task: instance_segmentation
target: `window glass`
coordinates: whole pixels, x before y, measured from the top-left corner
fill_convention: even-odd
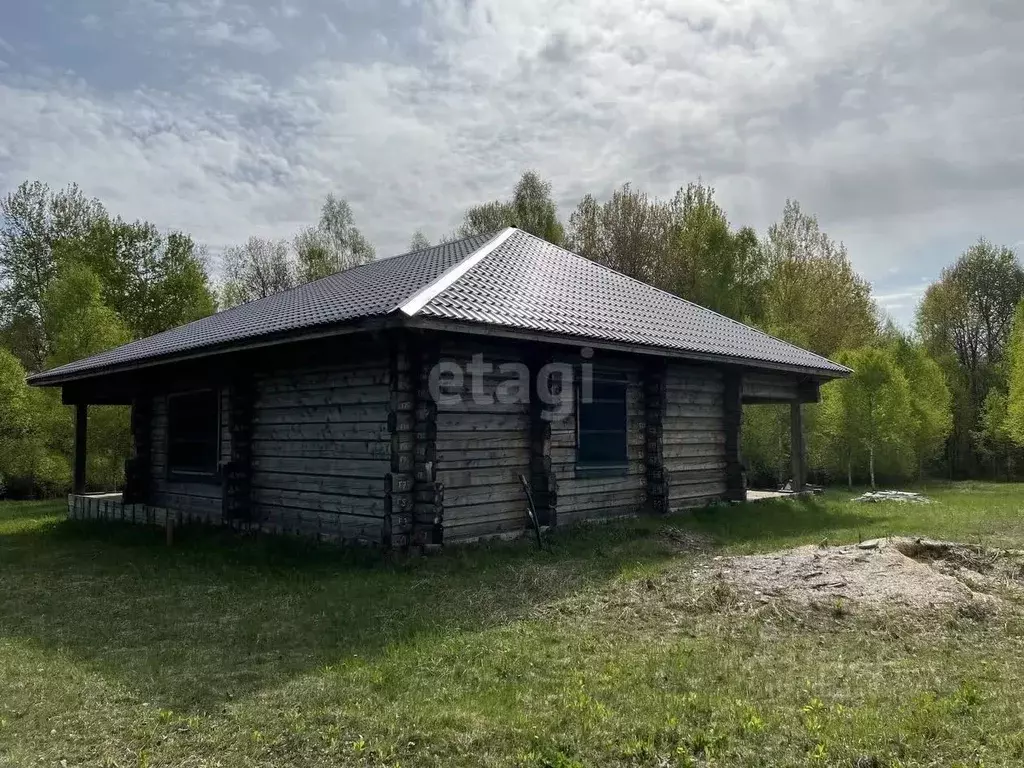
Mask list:
[[[627,420],[626,397],[627,388],[625,380],[595,379],[592,388],[593,397],[588,403],[583,400],[581,387],[577,391],[578,436],[577,463],[583,465],[605,466],[612,465],[623,465],[627,463]]]
[[[171,472],[197,474],[214,474],[217,470],[218,459],[219,413],[217,392],[212,389],[171,395],[168,400],[168,465]]]

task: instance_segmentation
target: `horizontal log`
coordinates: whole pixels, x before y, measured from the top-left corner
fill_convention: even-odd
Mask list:
[[[326,390],[279,392],[259,392],[254,405],[259,410],[274,408],[321,407],[348,405],[377,405],[385,408],[390,402],[390,393],[388,387],[377,387],[370,389],[353,389],[341,388]]]
[[[518,474],[529,474],[529,466],[525,463],[521,466],[506,466],[498,469],[478,470],[465,470],[453,471],[440,467],[437,473],[438,480],[444,485],[447,493],[454,493],[457,489],[481,487],[492,487],[504,484],[514,484],[519,483]]]
[[[705,405],[675,404],[670,402],[665,407],[663,418],[666,423],[678,419],[705,418],[709,417],[718,418],[722,418],[724,411],[722,405]]]
[[[391,440],[386,421],[380,422],[343,422],[296,424],[253,424],[252,437],[254,441],[261,440],[269,441],[302,440]]]
[[[261,389],[265,387],[282,387],[293,388],[339,386],[362,387],[389,384],[389,363],[385,360],[379,359],[357,363],[282,369],[278,371],[262,371],[255,374],[256,386]]]
[[[473,464],[470,462],[481,462],[494,461],[521,464],[528,463],[530,454],[529,448],[520,446],[502,447],[479,447],[475,441],[460,447],[438,447],[435,452],[435,461],[450,466],[463,466],[465,462],[465,467],[484,466],[484,464]]]
[[[222,499],[222,484],[172,481],[163,476],[153,477],[152,486],[154,491],[162,493],[171,493],[184,496],[206,499]]]
[[[683,499],[679,499],[671,500],[668,507],[670,512],[678,512],[704,506],[721,501],[723,492],[718,492],[704,496],[695,496]]]
[[[342,477],[330,475],[304,475],[276,472],[258,471],[253,474],[251,481],[253,487],[338,495],[347,495],[364,497],[383,498],[386,492],[384,476],[381,472],[370,477]]]
[[[558,499],[558,513],[607,508],[613,508],[630,509],[634,511],[646,502],[646,494],[643,490],[631,490],[587,495],[585,494],[577,495],[566,498],[560,491]]]
[[[708,483],[698,484],[676,485],[670,484],[668,497],[670,506],[681,500],[696,498],[715,496],[723,496],[726,490],[726,483],[723,481],[719,483]]]
[[[645,474],[635,474],[627,477],[609,478],[559,478],[558,489],[559,500],[572,496],[596,495],[600,494],[633,491],[645,488]]]
[[[437,415],[437,428],[439,433],[446,431],[463,431],[467,432],[490,431],[501,431],[526,432],[529,427],[528,413],[504,414],[448,413],[440,412]]]
[[[489,399],[479,402],[467,398],[457,402],[440,402],[436,404],[438,415],[445,414],[528,414],[529,402],[518,402],[504,403]]]
[[[662,445],[662,455],[664,459],[716,458],[725,456],[724,433],[720,442],[708,443],[670,443]]]
[[[259,458],[274,458],[281,457],[304,458],[358,459],[390,459],[392,446],[390,441],[385,439],[375,440],[272,440],[258,439],[252,441],[252,456]]]
[[[261,519],[259,525],[261,529],[279,533],[288,533],[322,537],[328,539],[356,540],[371,542],[380,542],[382,533],[382,519],[348,515],[320,513],[283,508],[270,505],[260,505],[258,511]]]
[[[446,531],[450,529],[486,523],[505,530],[516,527],[529,525],[529,518],[526,503],[517,507],[496,508],[485,505],[479,505],[461,508],[457,510],[446,510],[443,524]]]
[[[725,439],[725,431],[723,426],[721,429],[715,429],[711,430],[701,429],[688,430],[684,429],[665,429],[662,435],[662,443],[665,447],[672,445],[724,445]]]
[[[315,424],[386,423],[388,415],[388,407],[381,405],[376,406],[345,406],[278,408],[258,408],[253,415],[253,425]]]
[[[372,517],[382,517],[386,507],[384,498],[370,498],[357,496],[331,495],[289,490],[266,489],[257,487],[252,490],[253,507],[258,510],[271,506],[296,510],[304,510],[312,512],[341,513],[357,516]]]
[[[520,505],[526,503],[525,493],[519,482],[487,488],[473,488],[451,489],[445,488],[445,499],[444,503],[446,516],[451,513],[457,508],[482,504],[492,504],[498,507],[507,507],[511,505]]]
[[[724,468],[716,470],[692,469],[685,467],[679,468],[666,465],[664,473],[670,487],[680,485],[697,484],[709,482],[725,482]]]
[[[446,520],[444,527],[444,541],[449,542],[467,541],[492,537],[496,538],[506,535],[521,535],[528,530],[526,525],[511,521],[495,524],[487,521],[463,525],[449,527]]]
[[[354,460],[294,458],[274,457],[254,457],[252,461],[255,477],[264,472],[290,473],[305,475],[317,475],[343,477],[351,477],[382,478],[390,469],[389,462],[379,459]]]
[[[436,451],[442,451],[452,449],[461,450],[471,445],[479,449],[529,449],[529,431],[524,429],[514,429],[512,430],[496,430],[484,433],[460,430],[448,430],[438,433],[436,437]]]

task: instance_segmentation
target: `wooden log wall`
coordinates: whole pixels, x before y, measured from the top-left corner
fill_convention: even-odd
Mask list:
[[[726,499],[732,501],[746,501],[746,475],[741,456],[742,399],[743,383],[743,375],[739,370],[731,369],[724,372],[723,391],[723,403],[725,435],[726,481]]]
[[[785,401],[798,399],[800,390],[798,380],[795,376],[758,371],[744,373],[742,381],[742,396],[748,399],[766,401]]]
[[[418,354],[405,335],[395,335],[389,345],[389,397],[386,421],[390,444],[390,466],[385,478],[386,491],[381,543],[387,548],[403,548],[410,543],[413,531],[415,411],[416,390],[418,383]]]
[[[551,356],[535,352],[529,359],[530,387],[529,421],[530,425],[530,472],[528,476],[539,525],[555,526],[558,522],[558,481],[552,461],[552,439],[551,419],[546,417],[542,391],[547,392],[552,385],[551,381],[540,381],[543,371],[548,362],[552,360]],[[566,395],[571,396],[571,391]]]
[[[234,372],[228,391],[228,400],[226,404],[229,450],[225,452],[222,445],[222,454],[227,453],[227,461],[222,462],[223,498],[223,515],[227,520],[253,521],[252,494],[252,431],[255,393],[252,372],[243,366]]]
[[[558,487],[557,516],[560,525],[590,519],[601,519],[636,514],[647,505],[647,467],[645,457],[646,419],[641,363],[635,360],[602,359],[598,357],[592,361],[595,370],[626,377],[627,384],[627,465],[624,471],[614,474],[596,474],[592,471],[577,468],[577,421],[575,396],[570,393],[568,414],[564,418],[551,424],[551,460]],[[576,363],[576,376],[580,376],[579,359],[566,357],[564,361]]]
[[[443,486],[443,537],[446,542],[525,530],[528,522],[526,497],[518,478],[519,474],[530,475],[530,420],[528,396],[520,398],[521,402],[501,403],[495,398],[497,387],[509,377],[496,371],[501,363],[526,363],[520,347],[480,343],[473,340],[444,339],[439,350],[440,359],[453,361],[465,371],[475,353],[484,354],[485,360],[495,365],[495,372],[483,378],[484,403],[474,403],[471,377],[466,375],[461,388],[446,386],[442,388],[442,395],[460,395],[459,403],[441,402],[436,404],[436,478]]]
[[[669,494],[664,465],[664,417],[666,410],[666,364],[660,360],[646,362],[642,372],[643,399],[645,418],[645,459],[646,487],[648,506],[653,513],[662,514],[668,511]]]
[[[723,498],[726,491],[726,445],[723,373],[717,368],[668,363],[665,380],[665,409],[663,417],[663,459],[668,492],[668,510],[674,511],[707,503]]]
[[[388,426],[392,403],[391,366],[386,350],[367,357],[365,352],[346,354],[343,361],[323,365],[282,363],[278,368],[256,374],[252,429],[253,511],[262,529],[316,536],[330,540],[353,540],[381,543],[387,498],[386,481],[392,470],[392,433]]]
[[[192,516],[207,521],[221,519],[223,512],[223,487],[221,482],[183,481],[169,479],[167,475],[167,439],[168,399],[166,393],[152,397],[151,427],[152,443],[149,505],[178,510],[188,519]],[[231,457],[231,436],[229,424],[230,397],[226,388],[220,391],[221,404],[220,411],[220,456],[223,463]]]
[[[133,455],[126,463],[126,481],[124,495],[125,503],[145,503],[149,497],[151,484],[152,450],[153,439],[152,428],[153,398],[149,395],[144,394],[134,400],[131,407],[131,428],[133,440]]]
[[[436,545],[443,543],[444,527],[444,484],[438,479],[437,464],[437,405],[430,393],[430,373],[441,356],[436,341],[433,337],[414,336],[412,340],[414,368],[412,376],[415,393],[415,412],[414,435],[412,440],[414,481],[413,490],[413,544],[419,546]],[[405,450],[410,440],[407,436],[399,445],[401,450]]]

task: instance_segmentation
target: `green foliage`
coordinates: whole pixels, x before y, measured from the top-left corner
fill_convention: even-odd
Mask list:
[[[993,386],[1006,390],[1005,358],[1016,308],[1024,296],[1024,272],[1011,249],[982,240],[964,252],[955,264],[943,270],[939,281],[929,287],[917,312],[917,330],[931,355],[942,367],[954,399],[954,420],[951,457],[954,473],[973,472],[983,446],[975,439],[977,434],[984,431],[980,424],[986,399]]]
[[[417,229],[413,234],[410,240],[409,247],[409,251],[416,251],[425,249],[431,246],[430,242],[422,231],[422,230]]]
[[[44,392],[30,388],[25,382],[26,371],[11,351],[0,347],[0,413],[3,417],[0,421],[0,489],[9,493],[24,494],[38,491],[45,495],[52,495],[64,491],[70,483],[70,466],[67,457],[58,449],[65,439],[70,440],[69,419],[65,426],[58,393]]]
[[[830,356],[842,349],[853,349],[873,343],[879,331],[876,310],[870,295],[870,284],[854,271],[844,245],[835,242],[820,230],[816,217],[803,212],[796,201],[788,200],[781,220],[769,228],[763,247],[767,265],[763,311],[759,324],[776,330],[777,335],[804,346],[822,355]]]
[[[1016,446],[1024,446],[1024,301],[1017,304],[1011,328],[1011,333],[1008,345],[1008,376],[1007,433]]]
[[[714,198],[714,189],[699,183],[692,183],[679,191],[671,205],[671,223],[662,287],[682,297],[736,319],[760,322],[767,273],[762,251],[756,234],[749,226],[733,233],[724,211]]]
[[[226,308],[268,296],[296,285],[296,271],[286,243],[281,240],[273,241],[252,236],[244,245],[228,248],[222,258],[225,280],[221,295],[221,302]],[[313,246],[307,243],[306,259],[309,266]],[[326,248],[320,264],[326,264],[328,259]]]
[[[562,245],[565,238],[564,229],[558,218],[556,205],[552,197],[551,183],[543,179],[535,171],[526,171],[515,186],[511,199],[504,201],[492,201],[471,207],[465,214],[464,219],[456,234],[460,237],[492,233],[509,226],[513,226],[557,245]]]
[[[47,185],[37,182],[23,182],[17,190],[0,200],[0,325],[14,328],[16,332],[6,334],[8,342],[27,370],[37,371],[42,368],[49,353],[49,342],[41,326],[43,295],[60,267],[57,244],[67,240],[77,240],[83,237],[96,222],[107,215],[102,207],[96,200],[87,200],[75,184],[53,193]]]
[[[296,262],[294,267],[295,281],[299,284],[310,282],[346,269],[373,261],[376,256],[374,248],[355,225],[353,213],[347,201],[328,194],[322,207],[320,219],[316,227],[307,228],[297,235],[294,242]]]
[[[133,338],[141,338],[212,314],[217,308],[201,256],[190,236],[177,232],[164,235],[151,222],[130,222],[104,215],[94,220],[87,231],[78,237],[62,239],[54,244],[58,264],[80,263],[92,270],[100,280],[104,302],[121,317]]]
[[[43,299],[43,325],[49,338],[53,339],[51,354],[47,362],[48,367],[56,367],[123,344],[130,340],[131,334],[117,313],[102,301],[102,286],[98,277],[85,265],[72,263],[67,264],[48,287]]]
[[[913,421],[912,443],[919,477],[923,476],[925,468],[940,456],[944,445],[951,432],[953,423],[952,398],[943,373],[938,363],[930,357],[923,345],[903,335],[899,335],[891,342],[890,347],[909,384],[911,414]]]
[[[673,216],[668,205],[626,184],[601,205],[590,195],[585,196],[569,219],[568,248],[585,257],[640,280],[661,285],[668,270],[666,264]]]
[[[4,375],[10,378],[69,362],[210,314],[216,307],[202,257],[191,238],[181,233],[162,234],[153,224],[112,218],[98,201],[86,199],[75,185],[55,193],[40,182],[24,183],[0,202],[0,345],[20,363],[18,372],[6,361]],[[61,404],[59,391],[26,389],[24,396],[9,397],[11,413],[18,412],[18,437],[5,436],[0,460],[9,491],[21,493],[58,493],[69,487],[73,429],[70,410]],[[90,410],[88,470],[91,485],[109,489],[118,486],[130,445],[127,408],[101,407]]]
[[[905,474],[914,459],[914,421],[911,405],[911,386],[890,350],[866,347],[861,349],[839,352],[837,360],[855,371],[848,378],[835,381],[823,388],[818,431],[825,456],[830,459],[833,469],[851,477],[856,469],[866,468],[872,488],[876,483],[876,464],[881,460],[885,468],[893,474]]]

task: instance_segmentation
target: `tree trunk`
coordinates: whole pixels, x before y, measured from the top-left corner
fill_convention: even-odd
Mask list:
[[[869,447],[869,458],[870,478],[870,482],[872,491],[876,490],[875,469],[875,453],[873,443]]]
[[[848,457],[847,462],[848,489],[851,491],[853,490],[852,475],[852,457]]]

